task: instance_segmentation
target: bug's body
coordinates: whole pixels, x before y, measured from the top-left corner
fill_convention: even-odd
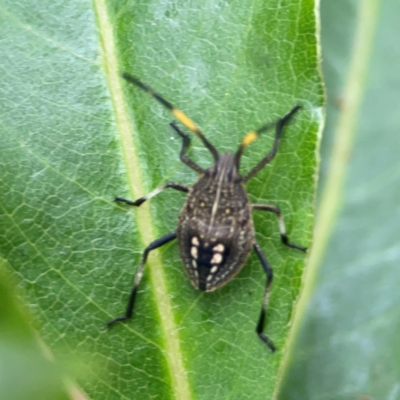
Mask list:
[[[186,202],[180,214],[177,235],[182,260],[186,271],[192,284],[198,289],[205,291],[213,291],[224,284],[240,271],[251,252],[255,236],[250,202],[234,162],[234,154],[223,154],[215,166],[207,170],[189,190]]]
[[[256,240],[252,216],[252,210],[261,210],[275,213],[278,217],[281,240],[285,245],[303,251],[307,249],[289,242],[280,209],[276,206],[263,204],[251,204],[243,185],[275,157],[284,126],[301,107],[296,106],[276,123],[276,134],[272,150],[247,173],[242,177],[239,172],[240,160],[244,149],[262,133],[274,125],[268,124],[247,134],[235,154],[220,154],[190,119],[181,111],[136,78],[127,74],[123,74],[124,78],[151,95],[159,102],[173,113],[178,120],[200,138],[214,158],[214,166],[205,170],[185,155],[191,142],[189,136],[178,128],[175,122],[171,123],[172,128],[179,134],[183,141],[180,157],[182,162],[200,174],[198,181],[190,188],[173,182],[167,183],[143,197],[133,201],[118,197],[114,200],[133,206],[138,206],[169,187],[189,194],[181,211],[176,232],[171,232],[149,244],[144,251],[135,279],[125,314],[110,321],[107,326],[112,326],[115,322],[128,320],[132,315],[137,292],[142,277],[149,252],[177,238],[184,267],[193,286],[202,291],[210,292],[222,286],[232,279],[243,267],[253,248],[254,249],[266,274],[267,278],[262,306],[256,330],[259,337],[273,352],[276,348],[263,332],[270,287],[273,276],[273,271]]]

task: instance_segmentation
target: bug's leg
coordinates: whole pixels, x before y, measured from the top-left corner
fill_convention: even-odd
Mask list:
[[[180,154],[180,160],[194,170],[199,173],[202,174],[206,171],[202,168],[193,161],[187,157],[186,153],[189,147],[190,143],[190,137],[185,133],[176,125],[175,121],[174,121],[170,123],[170,125],[181,137],[183,139],[182,146]]]
[[[305,252],[306,252],[308,248],[294,244],[289,241],[286,231],[286,229],[280,208],[278,206],[270,205],[256,204],[252,204],[253,211],[254,210],[261,210],[275,213],[277,216],[278,220],[281,239],[282,243],[289,247]]]
[[[185,115],[182,111],[174,107],[171,103],[166,100],[160,95],[150,88],[150,87],[143,83],[135,77],[127,73],[122,73],[122,77],[129,82],[135,85],[143,90],[149,94],[172,113],[178,120],[200,138],[203,143],[213,156],[216,162],[218,158],[218,153],[214,146],[210,143],[200,130],[190,118]]]
[[[110,321],[106,324],[108,328],[117,322],[124,321],[132,317],[133,310],[136,296],[139,285],[142,278],[146,262],[149,252],[162,246],[167,243],[176,238],[176,233],[172,232],[154,241],[144,250],[141,262],[138,270],[135,277],[134,284],[130,296],[126,310],[124,315],[118,317]]]
[[[134,201],[128,200],[124,198],[120,197],[115,197],[115,201],[124,203],[131,206],[139,206],[146,201],[160,193],[164,190],[168,188],[172,188],[179,191],[186,192],[186,194],[189,190],[190,189],[185,186],[177,183],[171,182],[169,182],[157,188],[145,196],[138,199]]]
[[[264,330],[265,318],[269,300],[270,288],[272,282],[273,276],[273,272],[272,268],[268,262],[260,247],[256,241],[254,244],[254,248],[258,257],[267,276],[267,278],[264,295],[263,301],[259,318],[256,328],[256,332],[259,337],[270,349],[273,353],[276,349],[276,348],[269,338],[263,333]]]
[[[296,105],[294,108],[276,123],[276,132],[272,150],[254,167],[243,177],[243,183],[249,180],[274,158],[277,152],[281,137],[285,126],[293,116],[301,107],[300,105]],[[254,140],[258,137],[258,135],[267,130],[271,127],[271,124],[267,124],[256,131],[252,131],[247,134],[243,140],[241,145],[236,153],[237,165],[239,165],[239,160],[244,148]]]

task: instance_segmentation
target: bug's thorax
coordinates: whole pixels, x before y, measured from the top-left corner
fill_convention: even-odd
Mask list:
[[[193,186],[190,190],[184,207],[181,213],[177,235],[185,268],[193,285],[201,290],[209,291],[214,290],[228,281],[239,271],[249,255],[254,238],[254,234],[250,203],[235,164],[234,155],[230,154],[222,154],[215,165],[206,171]]]

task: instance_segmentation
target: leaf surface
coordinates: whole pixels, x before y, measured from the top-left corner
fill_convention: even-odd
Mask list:
[[[349,133],[351,137],[349,151],[343,152],[347,157],[342,192],[339,186],[324,189],[339,193],[339,213],[335,216],[332,234],[324,252],[306,312],[303,316],[303,325],[292,353],[293,358],[279,399],[286,400],[371,400],[400,400],[399,378],[400,373],[399,296],[400,271],[399,266],[399,166],[398,150],[400,145],[398,107],[398,98],[400,53],[396,40],[400,33],[397,17],[400,11],[400,3],[393,1],[344,1],[336,2],[322,1],[322,38],[324,69],[328,91],[328,123],[324,138],[323,154],[329,156],[333,144],[342,132],[340,128],[344,113],[349,113],[348,105],[359,95],[358,106],[350,112],[356,123]],[[355,76],[360,92],[348,91],[345,82],[355,63],[363,66]],[[335,156],[325,162],[328,177],[339,160]],[[360,48],[368,56],[360,60],[358,56]],[[354,34],[364,32],[357,35],[360,41],[354,41]]]
[[[10,280],[6,277],[4,260],[0,259],[0,323],[1,327],[0,334],[0,385],[2,398],[9,400],[66,400],[70,398],[66,392],[64,377],[60,368],[43,355],[43,349],[39,344],[32,329],[27,322],[28,316],[16,301]]]
[[[272,356],[254,333],[265,285],[265,276],[254,254],[236,279],[214,293],[201,294],[193,288],[184,274],[175,242],[152,254],[139,291],[133,321],[104,331],[105,322],[123,313],[142,252],[149,242],[176,229],[177,217],[185,196],[169,190],[135,210],[114,204],[115,195],[136,199],[169,180],[189,185],[197,179],[195,173],[179,162],[180,141],[167,124],[173,119],[157,102],[118,78],[121,70],[138,76],[189,115],[201,127],[210,141],[221,151],[235,151],[245,133],[284,115],[297,103],[303,107],[286,131],[276,159],[247,185],[252,202],[273,203],[281,207],[291,241],[304,245],[310,245],[316,170],[317,132],[321,123],[322,90],[318,69],[314,8],[313,1],[292,1],[216,2],[115,2],[17,3],[1,2],[2,59],[0,190],[4,193],[0,205],[0,253],[10,264],[26,292],[42,338],[57,355],[67,351],[80,353],[99,379],[94,382],[80,382],[85,392],[94,399],[160,398],[189,399],[227,398],[234,399],[269,399],[274,391],[294,303],[298,295],[305,256],[281,244],[275,216],[259,212],[254,216],[258,240],[275,271],[266,331],[280,350]],[[273,132],[267,133],[246,150],[241,167],[247,172],[272,146]],[[196,139],[189,154],[200,166],[211,166],[211,157]]]

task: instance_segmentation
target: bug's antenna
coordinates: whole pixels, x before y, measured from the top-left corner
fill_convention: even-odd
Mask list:
[[[248,132],[242,141],[235,155],[235,163],[238,170],[239,170],[240,166],[240,160],[244,150],[247,146],[255,140],[257,139],[257,138],[261,133],[266,131],[272,128],[275,124],[276,123],[268,123],[257,130]]]
[[[197,136],[201,139],[203,143],[213,156],[215,161],[219,160],[218,159],[218,152],[215,148],[206,138],[200,130],[190,118],[186,116],[183,112],[176,108],[169,102],[160,95],[154,91],[148,86],[141,82],[140,80],[129,74],[124,72],[121,76],[126,80],[142,89],[144,91],[148,93],[153,97],[166,108],[184,125],[189,129]]]
[[[276,126],[276,132],[272,150],[249,172],[244,176],[243,180],[244,182],[250,179],[274,158],[277,152],[279,144],[283,131],[284,127],[292,117],[301,107],[300,105],[297,105],[291,109],[283,118],[279,119],[277,123],[270,123],[263,126],[255,131],[250,131],[244,138],[237,151],[235,155],[235,160],[237,168],[239,169],[240,163],[240,159],[244,149],[246,147],[256,139],[262,133],[270,129],[274,126]]]

